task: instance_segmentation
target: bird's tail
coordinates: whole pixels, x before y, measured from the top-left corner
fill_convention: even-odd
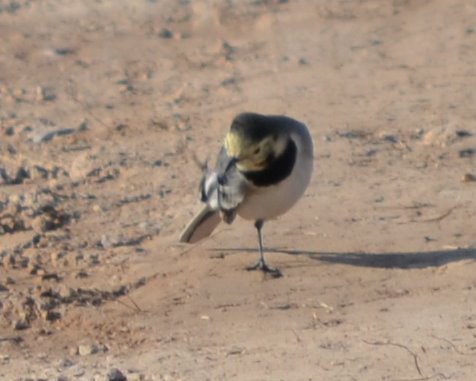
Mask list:
[[[181,234],[179,240],[180,242],[189,243],[195,243],[206,237],[210,236],[221,220],[219,212],[210,208],[208,205],[205,205],[203,209],[191,220]]]

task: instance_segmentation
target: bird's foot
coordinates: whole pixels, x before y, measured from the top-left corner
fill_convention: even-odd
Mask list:
[[[282,276],[282,274],[280,270],[276,268],[268,267],[264,261],[260,260],[255,264],[244,268],[248,271],[251,271],[260,270],[264,273],[269,275],[274,278],[278,278]]]

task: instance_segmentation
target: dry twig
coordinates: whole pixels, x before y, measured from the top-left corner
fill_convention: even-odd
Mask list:
[[[418,222],[437,222],[442,220],[447,217],[452,213],[454,209],[455,209],[460,205],[456,205],[447,210],[446,212],[439,216],[431,218],[419,220]]]
[[[126,296],[134,306],[138,312],[143,312],[143,311],[134,300],[133,300],[131,296],[127,294]]]
[[[124,306],[137,312],[143,312],[143,311],[137,304],[129,295],[125,295],[133,305],[134,306],[131,306],[123,301],[119,299],[116,299],[115,301]]]
[[[0,342],[6,342],[10,341],[16,344],[20,343],[24,340],[19,336],[15,336],[13,337],[0,337]]]
[[[302,341],[300,337],[296,331],[295,329],[291,329],[296,338],[297,342],[299,343],[303,342]]]
[[[420,376],[424,376],[419,365],[418,360],[418,356],[406,346],[402,344],[390,342],[389,341],[385,342],[375,341],[377,342],[366,341],[368,340],[361,340],[365,343],[369,345],[386,346],[392,346],[399,347],[404,349],[409,353],[410,353],[414,360],[415,367],[417,370]],[[423,378],[421,379],[417,379],[420,380],[424,380],[429,378]]]
[[[461,351],[449,340],[445,338],[437,336],[433,334],[430,336],[436,339],[443,341],[450,345],[453,350],[457,353],[461,355],[474,355],[474,353],[466,353]]]

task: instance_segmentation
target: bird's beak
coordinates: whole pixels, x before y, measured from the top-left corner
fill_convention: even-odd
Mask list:
[[[231,157],[227,163],[225,169],[222,173],[218,175],[218,182],[220,185],[224,185],[226,181],[226,175],[230,168],[238,162],[238,159],[234,157]]]
[[[235,165],[238,161],[238,158],[234,157],[230,157],[228,162],[225,168],[224,174],[226,174],[231,167]]]

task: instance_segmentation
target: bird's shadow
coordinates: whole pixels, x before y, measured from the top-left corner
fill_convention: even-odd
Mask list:
[[[317,261],[363,267],[394,269],[409,269],[435,267],[443,266],[449,263],[467,260],[476,260],[476,248],[467,248],[442,250],[423,252],[413,252],[403,253],[399,252],[391,253],[372,253],[356,252],[352,253],[346,252],[341,253],[329,252],[321,252],[281,249],[274,248],[266,248],[265,252],[281,253],[298,256],[304,256]],[[215,248],[214,251],[227,252],[257,252],[256,248]]]

